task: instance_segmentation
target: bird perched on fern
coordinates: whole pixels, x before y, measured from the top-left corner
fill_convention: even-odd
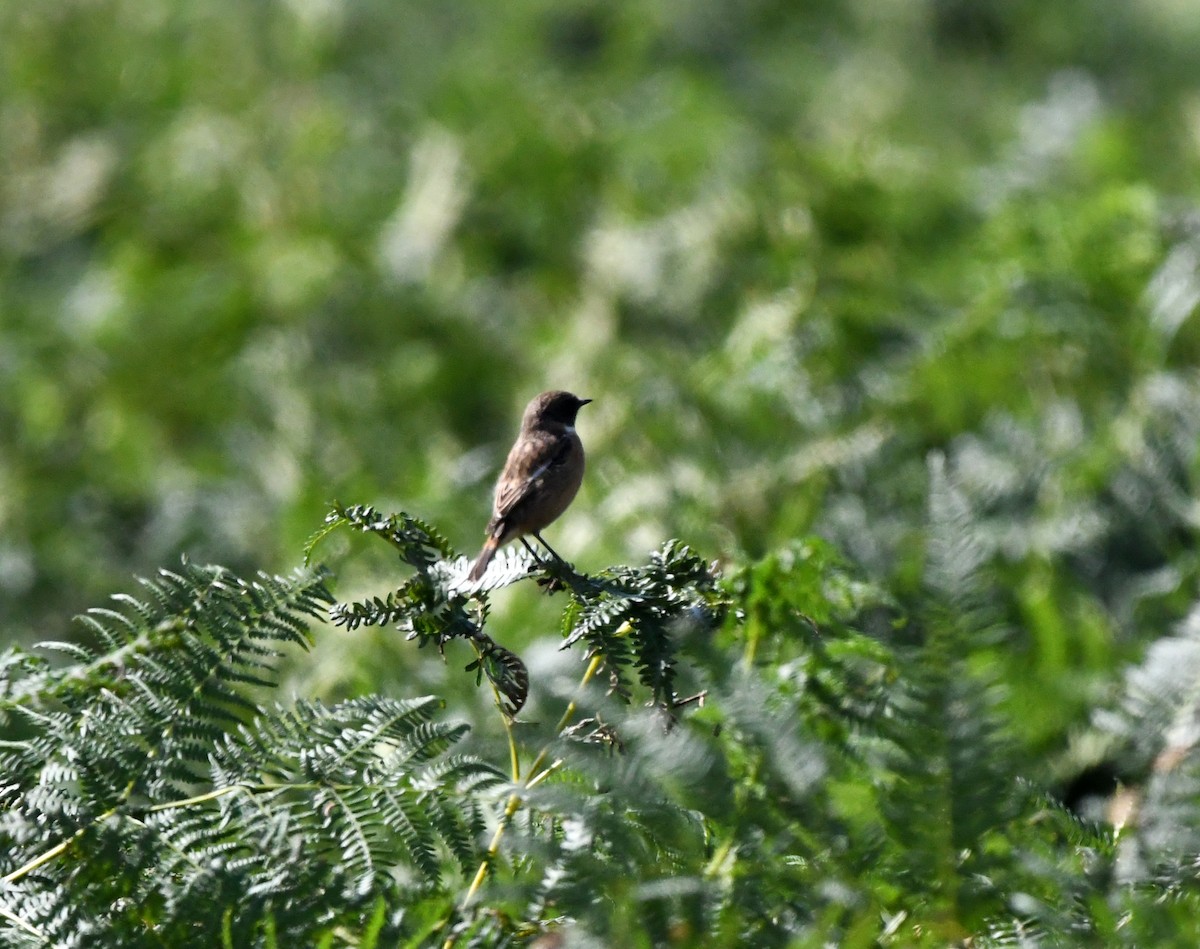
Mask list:
[[[564,512],[576,495],[581,484],[585,466],[583,446],[574,428],[579,408],[591,401],[565,391],[554,390],[541,393],[528,404],[523,416],[520,430],[496,487],[493,513],[486,530],[487,539],[468,576],[469,581],[476,582],[482,578],[493,556],[502,545],[518,538],[533,552],[524,538],[532,534],[555,558],[562,559],[543,539],[540,532]]]

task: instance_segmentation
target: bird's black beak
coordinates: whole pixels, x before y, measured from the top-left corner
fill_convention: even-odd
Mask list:
[[[581,407],[592,402],[594,400],[590,399],[579,399],[579,406]]]

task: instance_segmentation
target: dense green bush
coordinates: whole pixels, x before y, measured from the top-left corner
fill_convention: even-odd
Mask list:
[[[1093,735],[1152,769],[1150,781],[1118,799],[1127,810],[1115,829],[1073,814],[1029,770],[1001,682],[974,667],[973,640],[992,634],[977,539],[960,488],[938,463],[932,470],[924,594],[902,607],[813,538],[719,574],[687,548],[671,542],[643,565],[590,574],[508,553],[479,588],[463,586],[469,563],[422,521],[363,508],[335,509],[324,532],[347,526],[390,542],[410,576],[386,596],[333,606],[336,625],[386,625],[439,652],[492,686],[501,733],[472,735],[460,711],[435,695],[401,700],[372,694],[334,704],[268,701],[282,648],[308,642],[303,622],[332,602],[321,573],[243,581],[223,568],[183,565],[84,619],[96,645],[47,644],[71,660],[62,666],[14,648],[0,666],[0,719],[13,737],[3,743],[1,932],[7,945],[522,945],[544,932],[565,936],[567,945],[687,946],[1060,945],[1175,945],[1200,917],[1195,877],[1197,803],[1190,732],[1198,655],[1194,628],[1160,644],[1096,725]],[[486,619],[494,590],[530,578],[564,601],[561,650],[530,665],[492,639]]]
[[[194,908],[184,891],[260,900],[219,938],[283,940],[285,925],[367,942],[461,923],[485,942],[562,911],[599,940],[646,918],[661,937],[735,943],[751,920],[766,920],[760,939],[947,943],[957,938],[1166,944],[1195,928],[1192,711],[1200,384],[1200,231],[1195,61],[1200,18],[1189,4],[934,0],[602,4],[589,0],[458,3],[47,0],[0,5],[0,637],[17,647],[5,668],[9,720],[12,778],[2,777],[8,874],[66,844],[3,890],[4,907],[50,932],[130,924],[153,886],[168,894],[137,923],[169,945]],[[389,701],[416,702],[387,734],[467,759],[463,810],[419,842],[389,830],[338,862],[340,823],[256,837],[200,881],[154,840],[182,840],[180,854],[229,845],[211,818],[248,821],[237,793],[176,808],[223,785],[213,763],[294,772],[318,744],[375,727]],[[579,421],[590,462],[582,493],[550,542],[580,564],[553,598],[516,588],[445,599],[436,565],[478,542],[494,477],[526,399],[554,385],[595,398]],[[182,596],[228,582],[232,616],[205,614],[206,635],[282,647],[290,636],[233,606],[239,596],[324,608],[319,580],[234,581],[285,569],[334,498],[414,512],[397,530],[437,540],[407,568],[430,582],[397,587],[387,546],[337,530],[318,549],[338,575],[341,622],[276,660],[249,650],[229,658],[195,736],[171,730],[212,643],[194,641],[196,667],[123,670],[189,642]],[[519,807],[474,915],[453,914],[482,858],[475,830],[504,813],[507,721],[459,664],[494,684],[508,708],[529,691],[513,741],[525,760],[547,746],[573,687],[544,644],[558,631],[582,637],[563,656],[598,650],[621,676],[610,699],[583,690],[579,718],[600,720],[553,741],[565,756],[552,801]],[[73,629],[74,665],[43,665],[28,644],[68,636],[68,617],[183,554],[230,570],[156,579],[144,609]],[[701,600],[722,616],[710,635],[642,642],[605,624],[625,609],[610,585],[652,584],[644,625]],[[124,770],[78,782],[62,760],[86,709],[115,723],[87,754]],[[332,753],[311,776],[360,788],[362,811],[377,761]],[[642,707],[671,695],[708,697],[677,709],[671,740],[694,743],[666,756]],[[296,838],[320,856],[271,888],[259,874]],[[666,578],[680,536],[717,569]],[[446,646],[447,666],[394,635],[395,622]],[[689,760],[713,799],[652,766]],[[371,850],[393,872],[369,879],[358,856]],[[599,849],[593,905],[579,869]],[[303,907],[269,900],[303,890],[317,895]],[[403,905],[422,905],[426,923],[394,917]],[[425,774],[388,758],[397,782]],[[621,781],[586,783],[613,761]],[[813,770],[788,772],[793,744]],[[488,638],[457,641],[484,617]],[[610,728],[624,749],[597,752]],[[638,665],[668,646],[673,663]]]

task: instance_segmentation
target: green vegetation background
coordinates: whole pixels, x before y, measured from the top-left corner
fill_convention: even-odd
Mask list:
[[[644,555],[672,535],[727,563],[759,557],[801,535],[820,534],[901,600],[923,586],[930,471],[943,465],[959,493],[965,565],[981,572],[991,619],[967,662],[998,691],[1032,779],[1054,784],[1092,764],[1078,739],[1150,643],[1174,631],[1195,600],[1200,266],[1200,14],[1186,1],[897,0],[842,2],[435,2],[47,0],[0,5],[0,633],[19,642],[63,637],[71,615],[181,555],[247,569],[287,570],[333,499],[422,515],[467,550],[479,541],[494,479],[525,401],[540,389],[564,386],[594,399],[579,421],[591,458],[584,491],[551,540],[585,570]],[[301,695],[408,694],[442,667],[383,632],[325,632],[290,686]],[[553,617],[521,590],[497,605],[497,637],[517,648],[554,632]],[[391,564],[359,549],[334,555],[342,598],[387,585]]]

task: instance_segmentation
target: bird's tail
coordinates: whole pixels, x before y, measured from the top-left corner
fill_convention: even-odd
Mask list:
[[[489,535],[468,576],[468,582],[476,582],[481,579],[500,544],[498,538]]]

